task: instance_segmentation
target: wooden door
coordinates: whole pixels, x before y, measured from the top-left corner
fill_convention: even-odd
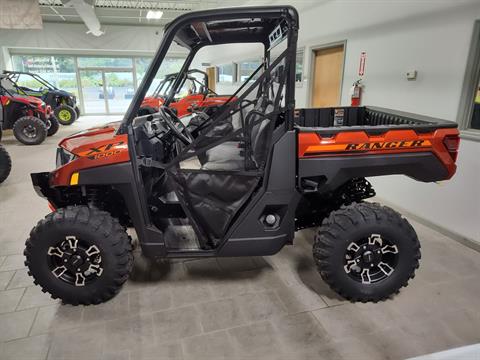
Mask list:
[[[343,75],[344,45],[315,51],[314,70],[312,93],[312,106],[316,108],[319,107],[331,107],[340,105],[340,101],[341,87]]]
[[[216,77],[216,68],[214,67],[208,67],[206,70],[207,75],[208,79],[208,87],[213,91],[215,91]]]

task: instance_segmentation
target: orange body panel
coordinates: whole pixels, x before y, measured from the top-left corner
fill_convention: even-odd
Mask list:
[[[305,132],[300,132],[298,136],[298,158],[319,158],[329,156],[352,156],[397,153],[432,152],[443,163],[447,170],[450,178],[454,175],[456,168],[455,160],[445,146],[443,141],[446,136],[459,136],[458,129],[446,128],[427,133],[418,133],[413,130],[390,130],[380,135],[369,135],[364,131],[350,131],[340,132],[330,137],[323,137],[319,134],[313,131]]]
[[[130,161],[128,146],[128,136],[125,134],[117,135],[116,133],[119,123],[112,123],[105,126],[88,130],[73,135],[62,140],[59,146],[76,156],[74,160],[67,164],[58,168],[52,172],[50,186],[66,186],[70,185],[71,177],[73,173],[86,169]]]

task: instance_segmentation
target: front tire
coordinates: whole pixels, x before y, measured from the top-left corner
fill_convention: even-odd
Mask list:
[[[72,125],[76,120],[77,116],[76,112],[74,108],[68,105],[63,104],[54,109],[54,114],[60,124],[68,126],[68,125]]]
[[[321,276],[326,283],[337,293],[348,300],[366,302],[376,302],[387,299],[408,284],[409,279],[414,278],[415,270],[419,267],[420,251],[420,245],[415,231],[405,218],[390,208],[372,203],[354,203],[331,213],[329,217],[324,220],[315,237],[313,249],[313,256]]]
[[[47,127],[45,123],[40,119],[36,117],[30,116],[24,116],[15,121],[13,128],[13,133],[16,139],[20,142],[26,145],[37,145],[41,143],[46,139],[47,135]]]
[[[9,155],[5,148],[1,145],[0,146],[0,183],[4,182],[10,174],[12,165],[10,156]]]
[[[49,292],[54,299],[59,298],[66,304],[79,305],[99,304],[112,298],[117,294],[128,277],[133,264],[132,245],[124,227],[107,212],[85,206],[70,206],[59,210],[48,215],[33,228],[26,242],[26,247],[24,254],[26,258],[25,263],[34,279],[34,283],[40,286],[44,292]]]

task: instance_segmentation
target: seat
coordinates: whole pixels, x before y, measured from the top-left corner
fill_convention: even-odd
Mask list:
[[[260,122],[258,121],[262,118],[262,114],[267,114],[273,110],[273,104],[265,97],[260,97],[251,111],[247,113],[245,119],[247,131],[247,136],[250,140],[252,152],[252,159],[255,163],[255,167],[259,168],[265,157],[268,124],[271,121],[267,118]],[[228,171],[245,170],[245,150],[241,143],[237,141],[228,141],[211,149],[206,152],[206,160],[201,169],[210,170],[224,170]]]

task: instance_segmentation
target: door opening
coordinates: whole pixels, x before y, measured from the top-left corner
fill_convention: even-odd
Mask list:
[[[344,44],[337,46],[319,49],[314,51],[311,103],[313,107],[330,107],[340,105],[341,89],[343,77],[344,53]]]
[[[208,88],[212,90],[213,91],[215,91],[216,79],[216,67],[212,66],[213,67],[208,67],[206,70],[208,81]]]

